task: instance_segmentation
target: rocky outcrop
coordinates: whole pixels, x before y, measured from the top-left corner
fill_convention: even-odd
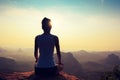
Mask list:
[[[64,72],[60,72],[60,74],[56,76],[52,77],[41,77],[34,75],[34,72],[32,71],[30,72],[15,72],[10,74],[4,73],[0,73],[0,80],[82,80],[80,79],[79,79],[76,77],[72,75],[70,75]]]

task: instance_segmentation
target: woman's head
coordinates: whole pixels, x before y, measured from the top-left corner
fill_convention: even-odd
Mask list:
[[[44,31],[45,32],[50,32],[51,28],[52,28],[51,21],[51,20],[45,17],[44,19],[43,17],[42,24],[42,28]]]

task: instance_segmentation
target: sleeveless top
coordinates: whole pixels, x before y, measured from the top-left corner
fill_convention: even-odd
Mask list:
[[[53,56],[54,52],[55,40],[54,38],[55,36],[51,34],[41,34],[43,35],[38,35],[36,38],[37,43],[39,50],[40,55],[39,56],[38,63],[37,61],[36,67],[43,68],[48,68],[56,66],[55,65]]]

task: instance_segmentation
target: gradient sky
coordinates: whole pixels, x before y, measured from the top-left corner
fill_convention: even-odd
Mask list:
[[[34,37],[37,35],[42,33],[41,24],[41,20],[45,17],[49,17],[52,21],[52,25],[53,25],[51,33],[52,33],[58,36],[60,40],[61,48],[62,51],[66,51],[83,50],[81,49],[88,50],[120,50],[120,4],[120,0],[0,0],[0,46],[3,47],[7,47],[28,48],[33,48],[34,44]]]

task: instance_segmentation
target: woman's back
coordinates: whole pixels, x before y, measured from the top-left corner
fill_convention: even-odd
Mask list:
[[[36,39],[38,46],[40,55],[38,61],[37,65],[35,66],[42,68],[46,68],[55,66],[54,61],[53,55],[54,53],[55,40],[55,36],[50,34],[43,34],[38,36],[37,35]]]
[[[58,59],[58,63],[59,65],[63,64],[61,62],[61,57],[60,50],[59,41],[58,37],[51,34],[50,35],[50,31],[52,27],[51,23],[50,25],[51,20],[47,18],[44,18],[42,21],[42,28],[44,32],[42,35],[38,35],[35,39],[34,54],[34,56],[36,60],[35,62],[37,63],[35,67],[35,74],[38,75],[51,75],[49,76],[54,75],[56,75],[58,73],[57,66],[55,66],[53,55],[54,53],[54,47],[56,47],[56,50]],[[39,53],[38,51],[39,49]]]

